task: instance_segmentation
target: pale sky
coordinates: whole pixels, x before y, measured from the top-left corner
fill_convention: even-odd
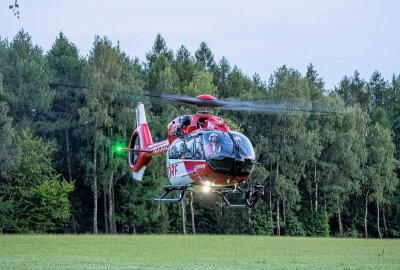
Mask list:
[[[214,54],[217,62],[224,55],[232,66],[236,65],[246,74],[250,76],[257,72],[265,81],[279,67],[285,64],[304,73],[308,64],[313,63],[316,69],[325,82],[328,89],[333,88],[344,75],[351,76],[356,69],[361,73],[361,77],[368,80],[375,70],[379,70],[388,81],[393,73],[400,74],[400,0],[249,0],[245,1],[225,0],[204,0],[200,1],[180,0],[138,0],[113,1],[91,0],[80,1],[18,0],[20,7],[20,19],[15,18],[8,6],[14,0],[0,0],[0,38],[11,40],[22,27],[32,36],[33,42],[43,48],[45,52],[50,49],[60,30],[79,48],[82,55],[86,56],[90,52],[95,35],[106,36],[114,42],[120,41],[121,47],[127,54],[145,61],[145,55],[151,48],[158,32],[163,36],[169,48],[175,51],[182,45],[186,46],[193,54],[201,42],[205,41]]]

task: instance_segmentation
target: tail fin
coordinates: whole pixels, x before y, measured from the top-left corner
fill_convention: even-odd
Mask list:
[[[149,154],[150,151],[148,150],[149,146],[153,144],[151,134],[149,128],[147,124],[146,116],[144,106],[142,103],[139,103],[136,110],[136,116],[137,128],[133,132],[130,139],[129,148],[128,161],[132,174],[133,178],[138,181],[142,180],[145,170],[148,166],[152,158]]]

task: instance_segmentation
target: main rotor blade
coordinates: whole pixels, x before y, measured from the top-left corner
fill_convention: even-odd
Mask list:
[[[267,100],[247,101],[227,99],[228,100],[215,100],[201,99],[193,97],[170,95],[161,95],[159,96],[150,96],[155,101],[167,101],[168,103],[180,105],[191,105],[207,107],[217,107],[225,110],[240,111],[269,114],[277,114],[281,113],[292,114],[315,113],[330,113],[338,110],[333,106],[315,101],[306,101],[299,99],[294,99],[281,101],[273,100]]]
[[[300,99],[298,100],[288,100],[282,101],[270,100],[248,101],[219,101],[224,104],[220,108],[222,109],[236,111],[244,111],[257,113],[272,114],[277,114],[281,113],[292,114],[315,113],[330,113],[338,110],[328,104],[324,104],[320,102],[305,101]]]

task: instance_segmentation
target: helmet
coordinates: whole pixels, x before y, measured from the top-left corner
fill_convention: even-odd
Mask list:
[[[209,135],[209,138],[210,142],[212,137],[218,138],[217,134],[213,132]]]
[[[234,141],[240,143],[241,142],[241,138],[239,136],[235,136],[234,140],[236,140]]]
[[[186,115],[179,118],[179,123],[182,125],[186,126],[190,125],[191,121],[191,120],[190,116]]]

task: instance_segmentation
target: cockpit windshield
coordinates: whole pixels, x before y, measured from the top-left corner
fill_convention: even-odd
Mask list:
[[[211,169],[217,172],[233,176],[248,175],[252,172],[255,162],[255,154],[251,143],[247,137],[237,132],[203,131],[196,136],[177,138],[169,148],[168,155],[168,159],[201,160],[206,160]]]
[[[252,145],[250,141],[247,137],[240,133],[236,132],[230,132],[231,136],[232,136],[235,143],[235,146],[239,148],[239,150],[240,154],[244,155],[246,158],[254,160],[255,158],[255,153]]]
[[[226,157],[230,157],[234,158],[238,154],[242,155],[246,159],[255,160],[255,154],[252,146],[250,141],[247,137],[242,134],[236,132],[232,132],[208,131],[203,132],[204,143],[204,147],[206,158],[218,159],[222,159]]]
[[[211,131],[213,132],[205,132],[203,133],[204,143],[205,154],[207,159],[210,158],[215,158],[228,156],[232,153],[233,149],[233,142],[228,133],[226,133],[215,131]]]

